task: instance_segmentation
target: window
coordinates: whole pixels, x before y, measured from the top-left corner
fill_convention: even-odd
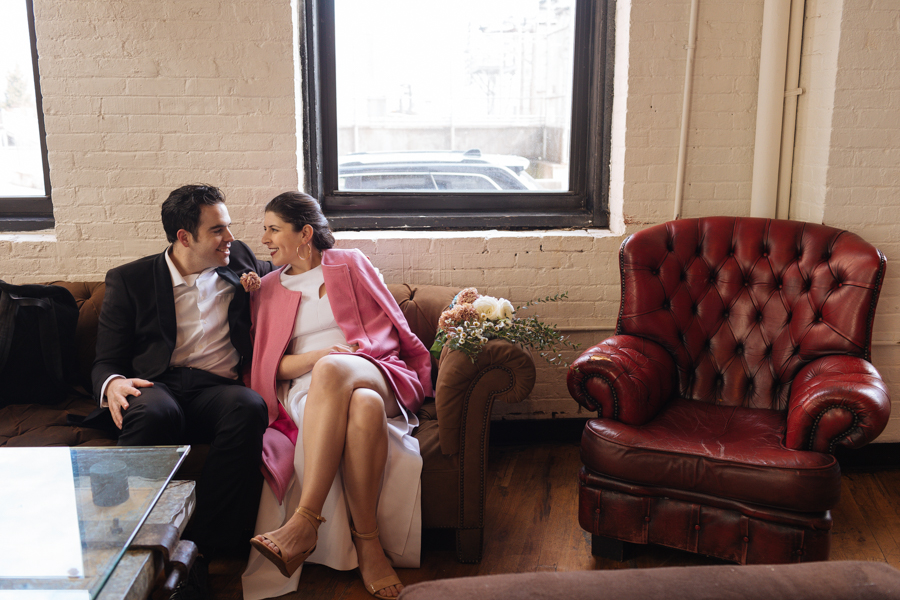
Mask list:
[[[32,0],[0,0],[0,231],[22,231],[49,228],[54,226],[50,196],[49,174],[37,64],[37,58]]]
[[[606,226],[611,102],[612,24],[615,0],[458,0],[449,3],[418,0],[307,0],[301,7],[301,57],[303,97],[303,142],[307,192],[318,198],[334,229],[411,229],[534,228]]]

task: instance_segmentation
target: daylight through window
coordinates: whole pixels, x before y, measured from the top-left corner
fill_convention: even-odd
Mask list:
[[[416,229],[533,228],[604,226],[608,223],[606,203],[611,95],[611,28],[614,0],[458,0],[450,3],[421,0],[305,0],[302,4],[300,40],[304,172],[307,191],[319,199],[332,225],[339,229],[412,228]]]
[[[50,194],[49,168],[47,158],[39,81],[35,81],[38,73],[32,0],[0,0],[0,231],[30,231],[52,228],[54,224]]]
[[[569,190],[569,154],[571,117],[575,0],[460,0],[451,3],[416,0],[336,0],[335,5],[336,86],[339,190],[403,190],[429,192],[528,190]]]
[[[44,184],[44,172],[35,92],[34,73],[26,0],[0,0],[2,8],[0,22],[0,196],[44,196],[46,192]]]

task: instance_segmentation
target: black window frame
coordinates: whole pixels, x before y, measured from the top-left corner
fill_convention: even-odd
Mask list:
[[[609,223],[608,204],[615,0],[577,0],[575,22],[575,56],[573,74],[572,130],[570,144],[570,191],[560,192],[426,194],[430,207],[422,208],[422,193],[397,193],[337,191],[337,125],[336,121],[334,0],[307,0],[301,4],[299,18],[302,109],[301,128],[305,191],[318,200],[334,230],[402,229],[409,230],[448,229],[537,229],[607,227]]]
[[[45,195],[39,196],[0,196],[0,231],[31,231],[54,228],[55,224],[52,207],[49,164],[39,74],[33,0],[25,0],[31,47],[35,97],[43,170]]]

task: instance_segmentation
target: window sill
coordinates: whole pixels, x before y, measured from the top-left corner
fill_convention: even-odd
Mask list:
[[[16,243],[54,242],[56,242],[57,238],[55,232],[52,230],[47,230],[43,231],[22,233],[0,233],[0,241]]]
[[[590,229],[523,231],[489,230],[457,231],[433,231],[374,230],[362,231],[344,231],[334,232],[336,241],[369,240],[420,240],[424,239],[431,240],[478,239],[493,238],[552,238],[579,237],[597,239],[621,236],[604,228],[590,228]]]

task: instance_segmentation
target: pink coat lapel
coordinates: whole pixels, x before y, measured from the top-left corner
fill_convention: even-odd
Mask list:
[[[336,322],[343,332],[348,344],[358,343],[366,335],[355,292],[351,281],[350,270],[347,264],[328,264],[333,251],[327,251],[323,256],[322,266],[325,285],[330,300],[337,300],[331,302],[331,308]]]
[[[358,250],[331,249],[323,252],[322,267],[333,313],[348,342],[359,344],[359,352],[376,362],[390,382],[401,404],[413,413],[417,412],[425,396],[431,394],[431,358],[427,350],[411,331],[398,305],[367,258]]]
[[[245,383],[260,394],[267,404],[270,424],[279,416],[278,408],[279,404],[276,393],[277,387],[276,377],[277,369],[291,339],[293,328],[293,319],[290,326],[286,326],[284,315],[296,316],[302,295],[286,289],[280,282],[281,268],[268,274],[262,280],[260,289],[251,295],[252,334],[254,346],[250,381]]]
[[[279,281],[282,268],[265,275],[260,290],[251,294],[251,311],[253,322],[251,334],[255,340],[249,380],[245,379],[245,384],[261,395],[266,403],[269,417],[269,425],[263,436],[262,472],[278,500],[282,502],[293,473],[293,456],[298,434],[298,429],[278,400],[276,375],[278,366],[291,338],[294,325],[286,326],[283,315],[296,315],[302,294],[285,289]],[[259,309],[263,305],[267,306],[265,310]]]

